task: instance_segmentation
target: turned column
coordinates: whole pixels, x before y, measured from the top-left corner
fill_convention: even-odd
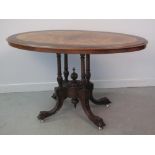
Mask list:
[[[64,77],[66,82],[68,82],[69,71],[68,70],[68,54],[64,54]]]
[[[58,76],[57,74],[57,80],[60,88],[61,86],[62,88],[63,77],[62,79],[61,66],[61,54],[57,54],[57,72]]]
[[[90,80],[91,75],[90,70],[90,55],[88,54],[86,54],[86,80],[88,85]]]
[[[85,54],[81,54],[80,57],[81,55],[81,80],[84,85],[86,80],[85,77],[86,77],[85,70]]]

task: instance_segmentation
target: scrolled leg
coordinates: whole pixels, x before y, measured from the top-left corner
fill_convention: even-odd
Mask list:
[[[89,101],[89,90],[85,89],[83,90],[81,90],[81,92],[79,96],[80,96],[79,99],[80,97],[81,104],[83,109],[85,113],[88,117],[99,129],[103,129],[103,128],[105,125],[104,121],[103,120],[103,119],[98,116],[94,115],[90,108]]]
[[[111,102],[107,97],[103,97],[98,99],[94,98],[94,97],[91,93],[90,98],[90,99],[94,104],[99,105],[103,105],[110,106],[108,105],[112,103]]]
[[[111,103],[111,101],[106,97],[104,97],[97,99],[93,96],[93,92],[94,88],[93,83],[89,83],[90,89],[91,89],[90,94],[90,99],[94,104],[99,105],[104,105],[108,107]]]
[[[51,97],[56,100],[56,94],[55,91]]]
[[[93,96],[93,92],[92,94],[93,89],[93,85],[90,81],[91,74],[90,71],[90,56],[88,53],[86,56],[86,77],[87,83],[89,86],[90,91],[91,89],[90,100],[95,104],[100,105],[104,105],[109,106],[109,105],[111,102],[108,98],[104,97],[99,99],[95,99]]]
[[[63,104],[63,102],[66,97],[65,97],[63,92],[60,88],[60,90],[57,90],[56,94],[56,98],[57,100],[56,104],[53,109],[52,109],[48,111],[41,111],[38,116],[37,118],[40,120],[43,120],[48,117],[55,114],[56,112],[60,110]]]

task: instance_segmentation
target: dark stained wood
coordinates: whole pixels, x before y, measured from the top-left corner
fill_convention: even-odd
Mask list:
[[[63,78],[62,78],[61,65],[61,54],[57,54],[57,67],[58,73],[57,80],[60,88],[61,87],[62,87]]]
[[[81,80],[83,83],[84,85],[85,81],[85,55],[83,54],[81,54]]]
[[[60,110],[63,105],[63,102],[66,98],[66,94],[64,90],[65,89],[61,87],[57,87],[56,89],[55,87],[55,93],[57,101],[55,107],[48,111],[40,111],[39,115],[36,117],[40,120],[43,120],[48,117],[55,114],[56,112]]]
[[[93,97],[93,93],[94,85],[89,81],[90,79],[90,55],[86,54],[88,55],[81,54],[80,56],[81,62],[81,80],[78,80],[78,75],[75,71],[75,68],[73,68],[73,71],[71,75],[71,80],[67,80],[62,78],[61,73],[61,54],[57,54],[57,58],[58,80],[58,87],[55,88],[55,91],[52,97],[57,100],[56,104],[54,108],[48,111],[41,111],[38,116],[39,121],[40,120],[44,120],[48,117],[51,116],[57,112],[62,107],[63,103],[63,102],[67,97],[71,98],[71,102],[72,102],[75,108],[79,102],[80,101],[82,107],[85,113],[88,117],[99,129],[104,129],[102,128],[106,125],[105,124],[103,121],[103,119],[98,116],[94,115],[91,109],[89,104],[89,100],[91,100],[94,104],[101,105],[108,105],[111,103],[109,99],[105,97],[100,99],[96,99]],[[68,59],[64,60],[68,63]]]
[[[69,72],[68,69],[68,55],[66,54],[64,54],[64,73],[65,81],[68,81]]]
[[[94,115],[91,109],[89,103],[90,99],[94,104],[101,105],[108,105],[112,102],[108,98],[104,97],[99,99],[95,99],[93,95],[94,86],[92,82],[90,82],[91,73],[90,70],[90,54],[105,54],[127,52],[131,52],[141,50],[145,48],[147,44],[147,40],[143,38],[135,36],[123,34],[106,32],[84,31],[54,30],[56,31],[48,31],[30,32],[18,34],[12,36],[7,39],[9,44],[14,47],[22,49],[34,51],[45,52],[56,53],[57,57],[57,70],[58,74],[57,78],[58,84],[52,97],[57,100],[56,104],[54,108],[48,111],[41,111],[38,116],[38,120],[43,120],[48,117],[54,114],[59,110],[60,110],[63,105],[64,100],[68,97],[71,98],[71,102],[73,103],[75,108],[80,101],[82,107],[85,113],[88,117],[99,129],[103,129],[105,125],[103,119],[98,116]],[[81,78],[82,79],[78,80],[78,75],[75,71],[75,68],[73,68],[73,72],[71,75],[71,80],[68,80],[69,73],[68,68],[68,54],[80,54],[81,64]],[[64,54],[64,78],[63,80],[61,69],[61,54]]]
[[[10,45],[17,48],[22,49],[41,52],[57,53],[74,54],[107,54],[112,53],[131,52],[141,50],[145,48],[147,44],[147,40],[143,38],[136,36],[124,34],[108,32],[90,31],[67,30],[50,30],[48,31],[42,31],[30,32],[22,33],[10,36],[7,40]]]
[[[86,77],[87,83],[89,83],[91,75],[90,68],[90,55],[88,53],[86,56]]]

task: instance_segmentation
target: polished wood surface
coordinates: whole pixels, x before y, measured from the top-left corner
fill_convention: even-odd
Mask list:
[[[68,71],[68,55],[64,53],[64,77],[62,76],[62,72],[61,67],[62,69],[61,60],[61,54],[57,53],[57,75],[58,87],[55,87],[55,91],[52,97],[57,100],[55,106],[51,109],[47,111],[41,111],[38,116],[38,119],[41,120],[45,121],[46,119],[47,118],[53,115],[61,109],[63,105],[66,98],[70,98],[72,103],[76,109],[77,106],[79,102],[80,103],[86,115],[98,128],[99,129],[103,129],[105,125],[105,124],[102,118],[94,114],[91,109],[89,101],[97,105],[104,105],[108,108],[111,103],[111,102],[107,97],[103,97],[98,99],[95,98],[93,94],[94,86],[92,82],[90,80],[91,76],[90,69],[90,54],[80,54],[81,62],[81,80],[78,79],[78,75],[76,72],[75,68],[73,68],[73,72],[70,75],[70,79],[68,79],[69,72]]]
[[[131,52],[141,50],[145,48],[147,44],[147,40],[143,38],[136,36],[124,34],[108,32],[90,31],[67,30],[66,30],[51,30],[47,31],[38,31],[22,33],[10,36],[7,40],[10,45],[17,48],[34,51],[45,52],[55,53],[76,54],[105,54],[112,53]]]
[[[107,97],[104,97],[97,99],[93,96],[94,85],[90,80],[91,76],[90,65],[90,54],[105,54],[127,52],[131,52],[141,50],[145,48],[147,44],[147,40],[141,37],[124,34],[115,33],[107,32],[83,31],[67,30],[54,30],[52,31],[48,31],[30,32],[18,34],[11,36],[7,39],[9,44],[14,47],[21,49],[29,50],[34,51],[45,52],[56,53],[57,57],[57,77],[58,87],[55,87],[55,91],[52,97],[57,100],[55,106],[51,110],[47,111],[41,111],[38,116],[38,120],[44,120],[48,117],[52,116],[62,108],[64,100],[67,98],[71,98],[71,102],[72,102],[75,108],[79,102],[80,102],[83,109],[88,118],[100,129],[104,128],[105,124],[102,118],[98,116],[93,113],[90,107],[89,101],[91,101],[97,105],[104,105],[108,107],[111,102]],[[68,54],[80,54],[81,64],[81,79],[78,79],[78,75],[74,67],[69,79],[68,58]],[[64,70],[62,75],[62,64],[61,60],[62,52],[64,55]]]

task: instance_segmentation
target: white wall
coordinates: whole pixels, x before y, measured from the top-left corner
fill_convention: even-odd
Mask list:
[[[75,29],[90,30],[109,31],[125,33],[133,34],[141,36],[149,40],[148,48],[140,52],[120,54],[100,55],[91,55],[91,63],[92,79],[95,80],[95,87],[101,88],[102,87],[108,88],[109,87],[120,87],[143,86],[155,86],[155,68],[154,70],[155,62],[155,20],[0,20],[0,86],[0,92],[32,91],[35,90],[51,90],[56,84],[56,58],[55,54],[40,53],[21,50],[10,47],[7,43],[6,40],[7,37],[13,34],[22,32],[26,31],[54,29]],[[69,57],[70,63],[70,69],[75,66],[79,72],[80,69],[79,62],[79,55],[72,55]]]

